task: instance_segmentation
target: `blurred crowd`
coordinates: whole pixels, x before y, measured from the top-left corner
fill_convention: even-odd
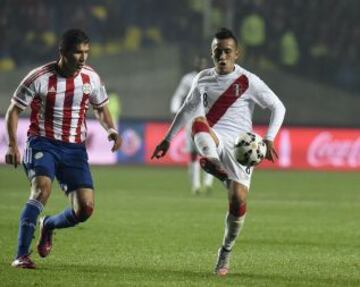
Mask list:
[[[188,54],[203,49],[207,53],[209,40],[204,32],[204,23],[206,0],[196,0],[173,1],[165,0],[94,0],[90,1],[74,0],[0,0],[0,71],[9,71],[19,66],[53,59],[57,52],[56,47],[59,35],[67,28],[76,27],[86,29],[92,40],[92,52],[94,56],[132,52],[164,44],[177,44],[183,52],[184,58],[188,58]],[[239,37],[243,56],[241,60],[245,65],[256,66],[263,68],[279,68],[314,81],[319,81],[353,91],[358,91],[360,84],[360,18],[356,16],[360,8],[360,0],[273,0],[208,0],[212,8],[208,19],[212,29],[225,25],[230,12],[232,16],[232,28]]]
[[[242,2],[242,9],[236,9],[236,18],[239,22],[234,25],[241,28],[239,33],[249,53],[249,59],[255,58],[258,62],[264,56],[264,62],[269,61],[282,68],[314,81],[321,81],[338,86],[346,90],[358,91],[360,87],[360,18],[356,16],[360,10],[360,0],[346,0],[342,1],[332,0],[284,0],[266,1],[246,0]]]

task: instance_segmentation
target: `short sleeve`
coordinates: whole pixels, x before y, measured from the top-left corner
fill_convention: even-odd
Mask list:
[[[100,108],[107,104],[109,101],[109,99],[104,84],[103,84],[98,76],[97,76],[92,80],[94,81],[93,83],[94,87],[92,92],[90,95],[90,102],[93,106],[95,108]]]
[[[33,82],[32,79],[34,73],[30,72],[21,82],[19,85],[16,89],[12,97],[11,101],[18,107],[23,110],[27,108],[31,103],[36,93],[34,80]]]

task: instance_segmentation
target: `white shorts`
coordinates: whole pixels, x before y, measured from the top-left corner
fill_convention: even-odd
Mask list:
[[[229,179],[239,183],[245,186],[249,189],[250,188],[251,178],[253,170],[253,167],[249,168],[238,163],[234,156],[234,143],[235,139],[230,139],[226,137],[220,136],[217,132],[213,130],[219,140],[219,144],[217,148],[218,154],[221,162],[225,171],[227,172]]]

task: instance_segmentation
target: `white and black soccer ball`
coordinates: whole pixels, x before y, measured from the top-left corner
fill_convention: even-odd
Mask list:
[[[246,132],[242,133],[236,138],[234,146],[234,151],[235,157],[238,163],[245,166],[249,167],[258,165],[266,157],[267,147],[263,140],[261,136],[253,132]]]

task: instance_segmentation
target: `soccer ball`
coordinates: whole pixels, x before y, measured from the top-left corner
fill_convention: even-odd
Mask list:
[[[253,132],[245,132],[247,133],[242,133],[236,138],[234,146],[235,159],[242,165],[249,167],[258,165],[266,157],[267,147],[263,140],[261,136]]]

